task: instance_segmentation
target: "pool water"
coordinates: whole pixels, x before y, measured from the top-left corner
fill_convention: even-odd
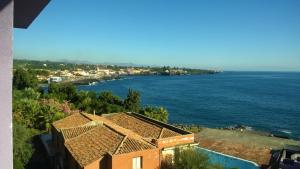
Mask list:
[[[211,162],[216,164],[220,164],[225,167],[228,168],[249,169],[260,169],[260,167],[254,162],[242,159],[224,154],[213,151],[199,147],[196,147],[196,149],[207,154]]]

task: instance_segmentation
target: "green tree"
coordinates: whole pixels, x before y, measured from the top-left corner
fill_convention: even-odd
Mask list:
[[[63,108],[63,102],[62,104],[56,101],[52,100],[52,103],[49,99],[47,103],[45,100],[40,98],[40,93],[35,91],[34,90],[30,88],[26,88],[25,90],[13,90],[13,121],[19,124],[21,124],[27,127],[36,129],[41,130],[49,129],[52,122],[60,119],[64,117],[65,114]]]
[[[70,83],[65,83],[61,85],[60,92],[65,94],[66,96],[67,97],[63,100],[71,100],[69,101],[75,102],[77,97],[77,90],[75,86],[76,85],[74,85]]]
[[[50,83],[48,87],[48,93],[50,94],[54,93],[52,94],[58,94],[60,91],[60,87],[59,83]]]
[[[55,98],[62,101],[63,100],[67,100],[72,102],[76,102],[78,98],[77,96],[77,92],[76,88],[73,84],[69,83],[51,83],[48,87],[48,91],[49,95],[47,96],[50,98]]]
[[[74,103],[78,109],[88,112],[93,113],[94,109],[96,112],[98,108],[99,108],[97,98],[97,94],[95,92],[87,91],[80,91],[77,96],[76,102]]]
[[[51,127],[51,125],[53,122],[63,118],[65,115],[64,113],[59,110],[60,109],[52,105],[48,104],[49,105],[43,105],[43,103],[40,110],[37,114],[35,118],[35,127],[39,129],[40,130],[49,130]]]
[[[22,99],[31,99],[36,100],[40,99],[41,95],[41,93],[31,88],[27,88],[23,90],[18,90],[14,89],[13,92],[13,101],[18,101]]]
[[[36,128],[39,126],[35,123],[38,121],[37,118],[38,113],[42,112],[41,111],[41,105],[38,100],[28,99],[24,98],[26,99],[22,99],[14,101],[13,106],[13,112],[14,121],[15,121],[24,125],[31,128]]]
[[[140,114],[142,114],[148,117],[155,119],[159,121],[166,122],[168,121],[168,112],[165,108],[161,107],[156,107],[149,106],[145,107],[142,111],[141,109]]]
[[[136,91],[134,91],[131,89],[129,89],[128,94],[125,100],[124,101],[124,108],[128,111],[135,112],[139,112],[141,107],[140,102],[140,93]]]
[[[23,90],[22,98],[32,99],[34,100],[38,100],[40,98],[41,94],[42,93],[38,92],[32,88],[27,88]]]
[[[112,94],[112,92],[106,91],[105,92],[101,92],[98,98],[98,105],[99,107],[98,112],[99,114],[112,113],[117,112],[121,112],[125,110],[123,106],[123,102],[119,97]]]
[[[105,92],[101,92],[98,99],[103,102],[105,102],[111,104],[116,104],[121,106],[123,104],[121,99],[117,96],[115,94],[114,96],[112,92],[108,91],[103,91]]]
[[[38,84],[38,82],[37,78],[35,74],[29,70],[26,70],[22,68],[19,68],[14,71],[13,80],[13,87],[20,90],[27,88],[36,88]]]
[[[225,169],[225,167],[219,164],[214,164],[210,162],[209,157],[205,153],[201,151],[197,151],[197,150],[191,147],[187,147],[189,148],[175,148],[174,161],[174,163],[168,163],[173,166],[170,168],[175,169]]]
[[[32,137],[35,133],[35,131],[24,126],[19,124],[15,124],[14,122],[13,127],[13,161],[14,169],[22,169],[26,168],[24,166],[27,164],[31,157],[33,152],[33,148],[31,143],[31,139]]]

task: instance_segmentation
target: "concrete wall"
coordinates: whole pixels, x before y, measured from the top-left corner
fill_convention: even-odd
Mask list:
[[[102,160],[98,160],[84,167],[84,169],[107,169],[102,167],[101,168],[100,161]]]
[[[152,149],[143,151],[128,153],[126,154],[114,155],[110,158],[112,158],[112,169],[132,169],[133,165],[132,162],[134,157],[142,157],[142,168],[145,169],[159,169],[160,164],[160,160],[159,149]]]
[[[104,158],[97,160],[94,162],[84,167],[84,169],[112,169],[109,167],[112,166],[107,163],[111,163],[111,158],[107,157],[104,157]]]
[[[101,159],[95,161],[88,165],[83,168],[86,169],[132,169],[133,165],[132,163],[133,158],[138,157],[142,157],[142,168],[145,169],[159,169],[160,167],[160,162],[162,159],[161,149],[168,147],[173,147],[186,144],[194,143],[194,134],[187,134],[189,135],[177,136],[173,137],[164,139],[161,139],[157,141],[159,148],[135,152],[128,153],[126,154],[112,155],[108,155]],[[70,169],[76,167],[78,167],[78,165],[68,152],[66,153],[71,157],[67,158],[68,162],[67,161],[68,167]]]
[[[13,18],[13,1],[5,0],[1,0],[0,3],[0,84],[0,109],[1,107],[0,116],[1,121],[0,124],[0,161],[1,169],[9,169],[13,168],[12,141],[12,61],[13,63],[12,54]]]

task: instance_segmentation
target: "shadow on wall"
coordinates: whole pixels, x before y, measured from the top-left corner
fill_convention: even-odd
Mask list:
[[[50,160],[47,155],[46,151],[43,146],[39,136],[37,135],[35,136],[34,136],[32,141],[34,149],[34,152],[28,162],[26,166],[25,165],[25,169],[52,169],[49,167],[51,166],[50,161]]]
[[[12,0],[1,0],[0,3],[0,12],[9,4]]]

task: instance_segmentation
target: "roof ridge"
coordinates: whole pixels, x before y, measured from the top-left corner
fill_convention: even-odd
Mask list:
[[[151,146],[156,147],[156,145],[150,141],[145,140],[143,137],[139,140],[134,138],[131,139],[134,139],[138,141],[141,141]]]
[[[66,138],[64,132],[61,131],[63,130],[60,130],[63,137],[63,140],[65,140],[65,143],[67,139],[64,138]]]
[[[160,139],[162,135],[164,130],[165,130],[165,128],[164,126],[161,130],[160,134],[159,135],[158,139]]]
[[[101,121],[102,119],[103,125],[104,125],[114,131],[120,134],[120,135],[127,136],[136,140],[138,140],[142,142],[151,146],[152,146],[156,147],[157,146],[150,141],[145,140],[144,137],[143,137],[136,133],[119,125],[104,117],[100,116],[97,115],[98,118],[103,118],[99,120]],[[119,113],[115,113],[117,114],[121,114],[121,113],[125,114],[128,114],[126,113],[123,112]],[[92,115],[93,114],[88,114],[84,116]],[[88,118],[93,120],[91,116],[91,118]],[[93,121],[97,121],[97,119],[96,119]],[[120,128],[121,130],[117,129]],[[115,128],[116,127],[118,128]]]
[[[110,129],[111,130],[112,130],[117,133],[125,137],[128,136],[126,134],[119,131],[115,129],[111,126],[105,123],[103,123],[103,125]]]
[[[100,125],[76,137],[72,138],[64,143],[65,148],[69,151],[76,160],[81,167],[83,167],[89,163],[93,161],[98,160],[102,158],[107,154],[111,154],[116,148],[119,143],[124,139],[123,136],[107,127],[106,125]],[[83,151],[80,149],[85,149],[90,150],[90,148],[95,148],[95,145],[100,147],[101,150],[95,149],[97,150],[92,152],[96,152],[101,153],[97,155],[93,154],[90,158],[89,156],[87,159],[80,156],[80,152],[84,152],[86,155],[89,151]],[[111,141],[109,136],[112,136],[111,134],[113,134],[113,140],[111,140],[115,142],[114,145],[109,144]],[[98,142],[98,138],[105,142],[104,143],[100,142]],[[105,141],[103,137],[102,133],[104,133],[105,139]],[[75,148],[77,147],[82,147],[79,149]],[[87,145],[91,145],[87,147],[86,148]],[[95,135],[96,133],[96,137],[94,137]],[[107,146],[110,145],[112,146]]]
[[[82,125],[82,127],[88,126],[92,126],[101,125],[103,124],[103,122],[92,120],[91,121],[87,123]]]
[[[94,120],[92,119],[86,115],[85,114],[84,112],[79,112],[79,113],[88,119],[92,121]],[[88,114],[87,112],[86,114]]]
[[[112,154],[116,154],[120,149],[122,145],[123,147],[123,144],[128,137],[127,135],[126,135],[118,146],[114,153]]]
[[[80,114],[80,112],[76,112],[78,113],[74,113],[70,115],[56,121],[51,124],[55,124],[65,119],[75,115],[78,114]]]
[[[78,128],[87,127],[93,126],[94,125],[85,125],[88,123],[85,124],[78,126],[66,128],[61,128],[61,130],[65,130]],[[94,126],[96,126],[103,125],[101,123],[96,123]],[[87,122],[89,123],[91,122]]]
[[[66,143],[73,140],[74,139],[80,137],[89,133],[93,131],[94,130],[95,130],[100,127],[104,127],[102,125],[98,125],[100,126],[97,126],[94,128],[83,133],[79,135],[69,139],[64,142]]]
[[[140,151],[144,150],[145,146],[147,150],[148,149],[154,149],[158,147],[142,139],[138,139],[133,137],[127,136],[122,140],[122,141],[115,152],[113,153],[116,154],[120,154],[134,152],[131,150],[128,152],[123,152],[129,149],[128,148],[128,147],[132,147],[134,143],[135,144],[139,144],[140,146],[134,147],[136,148],[138,147],[138,149],[133,151]],[[125,146],[126,141],[127,143]]]
[[[88,120],[92,121],[91,120],[91,119],[87,117],[83,114],[81,112],[78,112],[74,113],[63,118],[52,123],[51,125],[59,131],[64,128],[57,128],[56,125],[57,123],[62,122],[65,120],[70,118],[76,115],[80,115],[87,119]]]
[[[62,128],[60,131],[60,132],[62,135],[65,141],[66,141],[79,136],[89,131],[94,129],[95,128],[99,126],[102,126],[102,124],[98,123],[99,124],[91,125],[84,125],[75,127],[67,128]],[[65,131],[67,130],[71,130],[74,129],[89,129],[86,131],[82,132],[82,133],[77,135],[77,136],[71,138],[67,138],[65,135]]]
[[[133,132],[132,131],[125,128],[116,124],[113,125],[116,125],[121,128],[127,130],[132,133],[135,134],[136,134],[136,136],[134,135],[129,134],[131,135],[129,135],[125,133],[121,133],[123,132],[117,130],[111,126],[104,122],[103,125],[105,125],[107,127],[120,134],[127,138],[130,138],[140,141],[144,143],[155,147],[156,145],[146,140],[141,136]]]

